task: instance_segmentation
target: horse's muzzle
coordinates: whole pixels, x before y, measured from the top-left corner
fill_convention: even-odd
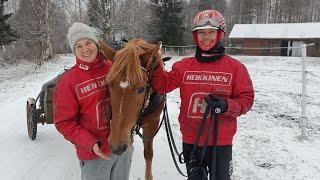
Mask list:
[[[119,145],[111,145],[111,149],[114,154],[119,155],[123,154],[127,149],[128,147],[129,146],[125,143],[123,143]]]

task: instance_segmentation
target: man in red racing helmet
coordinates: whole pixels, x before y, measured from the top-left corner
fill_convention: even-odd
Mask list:
[[[199,61],[204,62],[208,62],[213,61],[218,59],[224,55],[224,48],[221,42],[224,38],[226,30],[226,24],[224,19],[222,15],[218,11],[212,10],[206,10],[197,14],[193,22],[193,40],[197,47],[196,50],[196,57]]]
[[[160,93],[167,93],[177,88],[180,88],[180,94],[181,104],[179,117],[180,129],[182,134],[183,148],[183,154],[186,164],[188,176],[188,180],[200,180],[207,179],[209,173],[210,179],[223,180],[229,180],[233,171],[232,162],[232,148],[233,138],[236,132],[237,126],[237,117],[248,112],[252,107],[254,99],[254,92],[251,79],[245,66],[237,60],[225,54],[225,50],[222,43],[226,29],[226,24],[222,15],[218,12],[214,10],[205,10],[196,15],[194,21],[193,38],[196,45],[196,52],[195,57],[188,57],[174,63],[170,72],[168,72],[161,68],[156,69],[153,74],[153,79],[152,83],[154,90]],[[203,116],[208,106],[212,109],[208,116]],[[204,124],[203,131],[200,131],[201,124]]]

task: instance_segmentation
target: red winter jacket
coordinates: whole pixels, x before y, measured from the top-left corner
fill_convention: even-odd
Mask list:
[[[111,66],[111,61],[106,61],[100,53],[95,61],[90,63],[82,61],[77,58],[75,67],[73,67],[60,78],[55,89],[54,98],[54,122],[57,129],[65,138],[75,145],[78,158],[81,160],[97,159],[98,157],[92,150],[94,143],[98,142],[103,152],[109,154],[110,152],[109,145],[107,140],[110,133],[109,118],[109,93],[107,89],[107,85],[105,80]]]
[[[167,93],[177,88],[181,89],[180,90],[181,105],[180,110],[179,119],[183,142],[190,144],[194,144],[206,105],[204,97],[210,93],[217,95],[226,99],[228,104],[228,108],[226,112],[219,116],[219,123],[218,130],[217,145],[232,145],[232,140],[237,128],[237,124],[236,117],[249,111],[253,104],[254,98],[254,93],[252,83],[247,70],[244,65],[229,56],[225,55],[220,59],[216,61],[207,63],[201,63],[194,57],[184,59],[173,64],[172,69],[169,73],[159,68],[154,72],[152,84],[154,89],[160,93]],[[205,134],[203,132],[199,142],[199,146],[203,146],[205,139]],[[212,135],[210,135],[208,145],[213,145],[213,140]],[[206,123],[206,127],[209,127],[209,122],[207,119]]]

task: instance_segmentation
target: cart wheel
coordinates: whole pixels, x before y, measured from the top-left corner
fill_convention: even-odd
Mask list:
[[[29,98],[27,102],[26,108],[27,114],[27,123],[28,135],[31,140],[34,140],[36,138],[37,130],[37,118],[36,107],[36,103],[34,99],[33,98]]]

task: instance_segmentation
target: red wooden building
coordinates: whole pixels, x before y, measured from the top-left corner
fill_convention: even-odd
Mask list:
[[[315,22],[311,23],[290,23],[268,24],[235,24],[228,38],[231,40],[231,46],[240,48],[238,49],[229,49],[229,53],[236,54],[248,55],[277,56],[301,56],[301,52],[300,48],[294,48],[300,46],[304,43],[307,44],[314,43],[314,45],[307,48],[307,56],[320,57],[320,22]],[[283,47],[278,49],[275,47]],[[262,48],[260,49],[254,49],[256,48]]]

